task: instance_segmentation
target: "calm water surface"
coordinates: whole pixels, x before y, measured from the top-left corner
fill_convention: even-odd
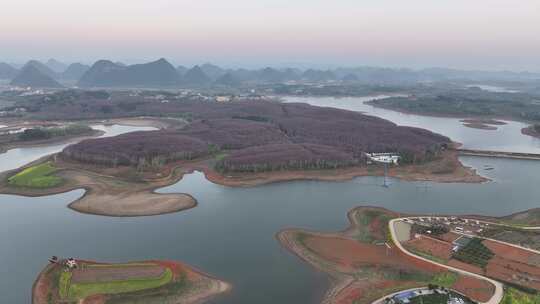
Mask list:
[[[289,226],[328,231],[344,229],[347,225],[346,212],[355,206],[364,205],[381,206],[402,212],[421,213],[479,213],[491,215],[503,215],[540,206],[540,162],[484,158],[462,157],[462,161],[494,181],[482,184],[445,184],[410,182],[393,180],[389,189],[381,187],[382,179],[378,177],[364,177],[345,182],[327,182],[305,181],[281,183],[251,188],[230,188],[209,183],[201,173],[190,174],[177,184],[158,190],[163,193],[184,192],[192,194],[199,202],[198,207],[175,214],[137,218],[112,218],[78,214],[65,206],[83,194],[82,190],[38,198],[29,198],[0,194],[0,260],[1,266],[0,303],[30,303],[30,293],[33,280],[51,255],[70,256],[105,261],[117,262],[152,258],[181,260],[233,284],[233,291],[212,301],[221,304],[319,303],[328,283],[325,275],[316,272],[280,246],[275,237],[276,232]],[[456,119],[426,118],[377,109],[364,105],[362,99],[311,99],[310,103],[345,107],[380,115],[401,124],[424,126],[463,142],[469,147],[488,148],[498,145],[510,149],[538,149],[538,143],[526,141],[505,128],[493,133],[460,127]],[[57,146],[48,148],[25,148],[14,154],[0,154],[0,167],[10,168],[61,149]],[[106,135],[112,135],[127,130],[115,125]],[[499,144],[491,134],[499,134]],[[485,166],[491,166],[495,170],[485,171]],[[304,99],[290,99],[290,101],[308,101]],[[500,134],[512,134],[511,139]]]
[[[356,97],[340,98],[324,97],[320,98],[304,97],[287,97],[284,102],[303,102],[318,106],[325,106],[350,110],[363,112],[366,114],[380,117],[391,121],[399,125],[418,127],[425,128],[449,137],[454,141],[462,143],[465,148],[501,151],[540,153],[540,139],[521,134],[521,129],[528,126],[527,124],[513,121],[505,121],[508,125],[498,126],[498,130],[483,130],[464,127],[458,118],[447,118],[423,116],[411,114],[406,114],[375,107],[365,104],[365,102],[377,98],[384,98],[388,96],[378,96],[376,97]]]
[[[540,206],[540,162],[466,157],[461,159],[465,164],[478,168],[491,165],[495,170],[480,172],[494,180],[483,184],[445,184],[393,181],[390,188],[381,187],[382,181],[380,177],[364,177],[345,182],[327,182],[305,181],[281,183],[251,188],[230,188],[209,183],[200,172],[189,175],[176,184],[162,189],[158,192],[188,192],[199,200],[197,208],[175,214],[141,218],[110,218],[79,214],[66,208],[67,204],[82,195],[82,190],[40,198],[28,198],[0,194],[0,239],[3,245],[0,249],[3,278],[0,288],[0,303],[29,303],[31,286],[35,277],[51,255],[72,256],[105,261],[126,261],[152,258],[181,260],[232,283],[235,287],[231,293],[215,299],[212,303],[292,303],[318,303],[328,281],[324,275],[313,271],[298,259],[280,247],[274,236],[279,230],[289,227],[298,227],[328,231],[345,229],[347,223],[346,212],[357,205],[377,205],[404,212],[421,213],[479,213],[491,215],[502,215]]]

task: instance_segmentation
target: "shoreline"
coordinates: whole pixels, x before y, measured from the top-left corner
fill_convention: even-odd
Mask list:
[[[74,141],[82,141],[82,140],[95,138],[101,136],[105,134],[105,132],[100,130],[92,129],[94,131],[88,134],[75,135],[55,137],[48,139],[33,141],[19,141],[0,146],[0,155],[14,149],[25,148],[32,148],[47,147],[52,145],[56,145],[67,144]]]
[[[65,167],[59,167],[55,174],[64,179],[64,183],[57,187],[46,189],[37,189],[13,187],[7,184],[8,176],[25,168],[37,164],[53,160],[56,154],[39,159],[18,169],[4,172],[0,175],[1,182],[0,187],[0,193],[30,197],[37,197],[60,194],[75,190],[83,189],[85,194],[65,206],[75,211],[85,214],[114,217],[128,217],[151,216],[173,213],[197,207],[197,200],[190,195],[185,193],[162,194],[154,190],[170,185],[169,180],[155,181],[146,183],[125,181],[115,177],[84,170]]]
[[[535,131],[533,125],[531,125],[527,127],[521,129],[521,134],[535,138],[536,138],[540,139],[540,133]]]
[[[341,182],[364,176],[383,176],[385,170],[381,167],[355,167],[327,170],[282,171],[276,172],[248,173],[223,175],[214,170],[210,160],[171,163],[153,176],[134,181],[122,177],[122,170],[130,171],[130,167],[116,169],[96,167],[62,160],[54,154],[42,158],[17,169],[0,174],[0,193],[33,197],[38,197],[63,193],[78,189],[84,189],[85,193],[76,200],[68,204],[67,208],[87,214],[116,217],[150,216],[173,213],[197,207],[197,200],[188,193],[156,193],[158,189],[172,185],[180,181],[186,175],[200,170],[209,182],[228,187],[252,187],[276,183],[295,181],[318,181]],[[431,181],[441,183],[482,183],[490,180],[478,174],[476,170],[465,166],[460,162],[456,151],[447,151],[445,157],[427,164],[392,168],[388,171],[388,176],[406,181]],[[30,166],[51,160],[58,169],[55,174],[64,179],[64,183],[57,187],[46,189],[35,189],[14,187],[7,184],[7,178],[12,174]],[[451,173],[434,173],[430,171],[449,162],[454,166]]]
[[[422,116],[429,117],[446,118],[466,120],[494,120],[504,122],[508,124],[507,122],[514,122],[528,124],[532,124],[535,122],[521,119],[511,116],[503,116],[489,115],[483,116],[463,114],[447,114],[428,112],[424,112],[420,113],[397,108],[395,108],[374,103],[371,101],[366,101],[365,104],[378,108],[396,112],[404,114]]]
[[[204,167],[197,171],[203,172],[208,180],[216,184],[233,187],[249,187],[282,182],[297,181],[332,181],[339,182],[348,181],[358,177],[371,176],[384,176],[384,169],[381,167],[353,167],[338,169],[316,170],[290,171],[279,171],[243,174],[230,174],[226,176],[215,171]],[[458,153],[455,151],[447,151],[445,157],[425,164],[415,165],[408,165],[401,167],[393,167],[388,169],[388,177],[397,178],[404,181],[430,181],[440,183],[482,183],[491,180],[478,174],[477,170],[463,165],[458,158]],[[449,173],[438,173],[428,172],[435,165],[440,164],[445,161],[449,161],[456,165],[453,172]]]
[[[358,212],[367,211],[374,211],[382,212],[390,216],[390,223],[393,219],[412,216],[412,214],[397,212],[381,207],[365,205],[361,205],[348,211],[347,216],[348,225],[342,230],[327,232],[314,231],[309,229],[293,228],[284,228],[274,235],[283,248],[287,249],[290,253],[296,256],[303,262],[316,271],[322,272],[328,275],[330,283],[321,303],[325,304],[340,303],[342,299],[350,299],[349,295],[354,295],[354,288],[365,288],[365,286],[355,280],[353,275],[347,271],[342,261],[324,258],[324,253],[315,251],[316,250],[300,243],[301,242],[295,238],[302,233],[308,234],[310,239],[315,238],[328,238],[336,240],[351,240],[358,241],[356,238],[358,232],[372,224],[361,224],[355,216]],[[423,266],[427,269],[438,269],[435,264],[431,265],[431,262]],[[494,220],[504,220],[508,216],[494,217],[482,216]],[[424,265],[419,261],[410,261],[416,265]],[[534,211],[534,209],[524,211],[521,213]],[[414,288],[415,286],[408,286],[408,288]],[[461,290],[456,291],[463,294]],[[401,290],[399,287],[395,290]]]
[[[93,124],[116,125],[138,127],[150,127],[158,129],[166,129],[185,126],[186,122],[182,119],[151,117],[140,116],[136,117],[131,117],[117,118],[98,120],[82,120],[77,122],[83,123],[89,126]],[[41,140],[31,141],[27,142],[23,141],[19,141],[0,146],[0,154],[5,153],[12,149],[23,148],[45,147],[51,145],[55,145],[66,144],[74,142],[79,142],[86,139],[90,139],[102,136],[106,132],[96,129],[92,129],[92,131],[87,134],[72,135],[57,137]],[[40,125],[41,121],[26,121],[26,125],[19,122],[5,122],[8,129],[9,127]],[[53,123],[64,124],[71,121],[53,121],[45,123]]]

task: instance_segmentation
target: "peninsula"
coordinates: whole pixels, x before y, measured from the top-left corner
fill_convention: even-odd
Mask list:
[[[322,303],[394,303],[391,299],[406,298],[414,303],[447,300],[451,297],[461,299],[462,303],[498,303],[504,298],[523,297],[532,301],[536,300],[538,265],[533,261],[540,256],[540,252],[529,249],[530,243],[523,243],[523,233],[540,234],[539,230],[533,231],[514,227],[509,221],[517,217],[526,218],[528,223],[537,214],[537,210],[501,218],[494,218],[470,216],[408,216],[377,207],[360,207],[349,211],[350,228],[338,233],[324,233],[293,229],[283,230],[276,235],[282,245],[314,267],[329,274],[333,283]],[[514,235],[503,240],[499,237],[508,236],[508,231],[513,231]],[[508,288],[503,292],[503,284],[508,284]]]
[[[103,263],[69,258],[64,260],[53,256],[48,264],[38,276],[32,288],[32,304],[65,303],[101,304],[112,303],[132,303],[136,301],[140,303],[201,303],[213,297],[230,289],[230,285],[200,272],[181,263],[173,261],[153,261],[133,262],[118,264]]]

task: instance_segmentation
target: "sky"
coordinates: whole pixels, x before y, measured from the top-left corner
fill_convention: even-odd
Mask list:
[[[450,67],[463,69],[540,71],[540,0],[225,0],[0,0],[0,61],[23,62],[31,58],[45,60],[52,57],[68,62],[79,61],[87,63],[106,58],[131,63],[149,61],[163,57],[176,64],[190,65],[198,63],[211,62],[229,67],[295,66],[300,67],[377,66],[423,68],[428,67]]]

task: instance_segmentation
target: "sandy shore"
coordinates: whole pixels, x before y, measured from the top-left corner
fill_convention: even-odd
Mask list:
[[[213,169],[212,160],[202,160],[172,163],[162,168],[160,172],[147,172],[138,180],[133,181],[134,169],[128,167],[112,168],[100,167],[65,161],[53,155],[41,159],[16,170],[0,174],[0,193],[28,196],[42,196],[61,193],[82,188],[86,190],[85,194],[77,200],[69,204],[70,208],[79,212],[98,215],[122,217],[123,216],[149,216],[176,212],[195,207],[198,202],[189,194],[156,194],[154,190],[176,183],[186,174],[196,171],[202,171],[208,180],[214,183],[231,187],[251,187],[271,183],[302,180],[335,181],[346,181],[362,176],[381,176],[385,173],[382,167],[355,167],[331,170],[279,171],[275,172],[220,174]],[[410,181],[432,181],[444,183],[480,183],[489,180],[477,174],[475,170],[465,167],[459,162],[457,151],[446,151],[443,158],[422,165],[393,167],[389,169],[388,176]],[[51,160],[58,169],[56,174],[64,179],[64,183],[58,187],[47,189],[30,189],[10,186],[7,182],[8,177],[26,167]]]
[[[35,189],[12,187],[7,182],[7,177],[21,169],[18,169],[0,174],[1,183],[0,188],[0,193],[34,197],[43,196],[62,193],[81,188],[86,190],[82,197],[69,204],[70,208],[78,212],[97,215],[120,217],[131,216],[149,216],[177,212],[195,207],[198,203],[191,195],[182,193],[174,194],[157,194],[153,190],[169,185],[173,179],[172,175],[169,179],[156,180],[151,182],[136,182],[123,180],[113,176],[109,176],[78,168],[71,168],[60,161],[55,161],[54,155],[43,158],[24,167],[47,161],[53,161],[58,169],[56,174],[64,179],[64,183],[58,187],[47,189]]]

